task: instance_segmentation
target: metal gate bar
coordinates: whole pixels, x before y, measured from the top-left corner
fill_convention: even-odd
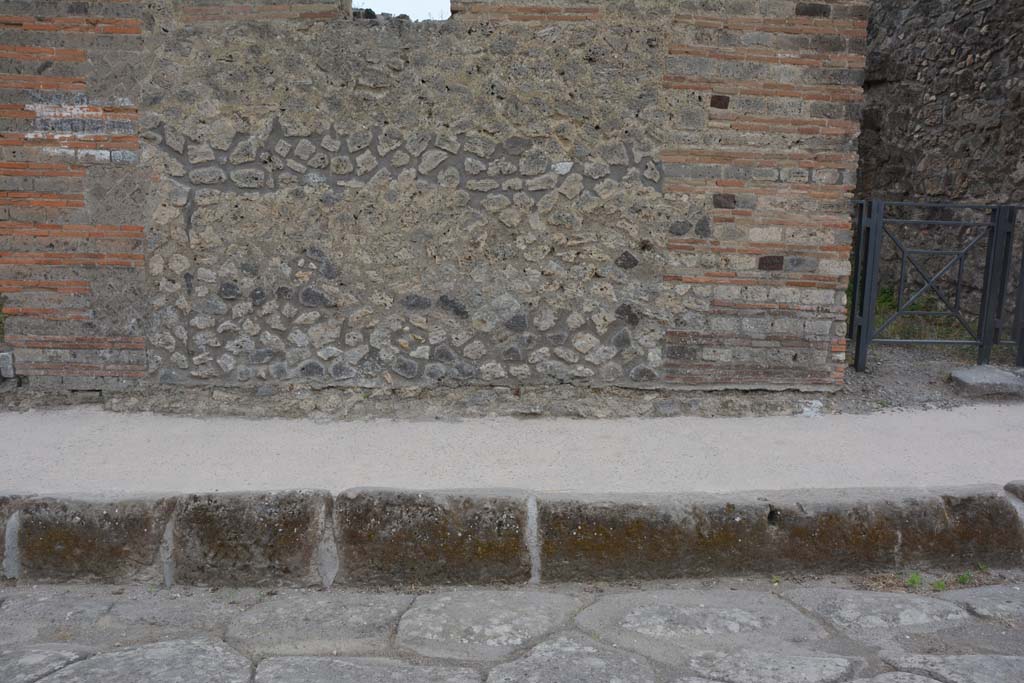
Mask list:
[[[978,364],[989,364],[995,344],[1017,343],[1017,364],[1024,368],[1024,262],[1018,279],[1015,315],[1012,325],[1006,318],[1005,306],[1013,264],[1013,248],[1016,207],[912,202],[887,202],[875,199],[855,202],[858,233],[853,254],[854,282],[850,301],[849,334],[855,349],[854,366],[857,371],[865,371],[870,346],[874,343],[896,344],[967,345],[978,347]],[[893,339],[879,336],[900,317],[911,316],[953,316],[972,338],[963,340],[943,339]],[[986,229],[958,250],[914,249],[905,244],[888,226],[941,226]],[[900,255],[899,287],[895,312],[879,326],[876,319],[880,284],[881,251],[886,236],[893,242]],[[987,238],[981,306],[975,331],[962,310],[965,263],[972,250]],[[886,217],[887,206],[928,209],[987,211],[990,215],[990,221],[969,220],[927,219]],[[928,293],[944,306],[944,310],[924,311],[909,308]],[[956,273],[956,289],[952,302],[939,286],[940,279],[952,271]],[[950,259],[933,275],[919,257],[937,256]],[[925,284],[908,297],[904,296],[909,274],[922,278]]]

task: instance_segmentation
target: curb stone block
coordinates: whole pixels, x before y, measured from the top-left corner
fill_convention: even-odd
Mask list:
[[[754,565],[749,553],[758,548],[765,550],[762,518],[767,511],[767,506],[738,508],[730,504],[713,508],[709,505],[695,506],[682,499],[661,499],[608,501],[542,497],[538,499],[539,524],[541,532],[542,577],[545,582],[572,581],[586,576],[596,580],[655,579],[713,572],[717,568],[733,572],[754,570]],[[745,554],[738,552],[741,538]]]
[[[471,583],[475,584],[527,582],[530,578],[531,563],[524,537],[527,521],[526,496],[497,495],[491,496],[456,493],[419,493],[379,490],[356,490],[339,495],[335,505],[335,524],[342,570],[339,580],[355,584],[383,585],[400,583],[451,584]]]
[[[992,490],[959,491],[942,496],[950,523],[948,544],[939,544],[940,555],[934,559],[937,565],[942,565],[944,558],[952,569],[967,563],[982,563],[994,566],[1024,566],[1024,519],[1003,492],[993,486]],[[942,556],[943,545],[948,545],[949,556]]]
[[[155,579],[160,575],[157,558],[163,533],[175,506],[175,499],[136,500],[100,502],[47,499],[26,499],[18,504],[21,520],[18,542],[22,579],[39,580],[59,580],[92,578],[107,581]]]
[[[311,585],[320,583],[316,562],[321,532],[330,513],[331,496],[326,492],[308,491],[291,491],[279,493],[227,494],[193,495],[179,499],[174,525],[173,542],[174,579],[176,583],[218,586]]]
[[[813,571],[822,572],[871,570],[922,564],[953,568],[980,562],[996,566],[1016,566],[1023,553],[1021,520],[1003,494],[986,488],[939,495],[925,491],[829,491],[753,494],[726,497],[692,496],[636,498],[619,501],[542,497],[539,502],[544,581],[653,579],[755,572]]]

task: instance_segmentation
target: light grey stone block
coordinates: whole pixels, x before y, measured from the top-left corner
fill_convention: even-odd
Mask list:
[[[503,659],[564,624],[583,603],[574,596],[548,592],[521,590],[466,590],[443,592],[420,597],[402,618],[398,630],[398,645],[428,657],[458,659],[470,661],[493,661]]]

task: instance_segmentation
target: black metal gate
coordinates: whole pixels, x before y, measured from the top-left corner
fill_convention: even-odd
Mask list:
[[[978,348],[977,364],[988,365],[996,345],[1017,345],[1016,364],[1024,368],[1024,258],[1019,266],[1014,259],[1014,228],[1018,207],[902,202],[867,200],[856,202],[856,238],[850,306],[849,337],[855,348],[854,369],[864,371],[872,344],[970,345]],[[955,327],[955,335],[899,334],[900,320],[925,317],[941,317]],[[1015,305],[1008,311],[1010,278],[1016,277]],[[882,290],[883,274],[895,285]],[[886,306],[879,306],[882,292]]]

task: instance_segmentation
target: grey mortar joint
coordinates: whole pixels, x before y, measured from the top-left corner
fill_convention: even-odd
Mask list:
[[[21,574],[20,551],[18,540],[20,532],[21,520],[21,513],[19,509],[9,516],[6,523],[4,538],[4,544],[5,552],[2,570],[4,578],[18,580]]]

